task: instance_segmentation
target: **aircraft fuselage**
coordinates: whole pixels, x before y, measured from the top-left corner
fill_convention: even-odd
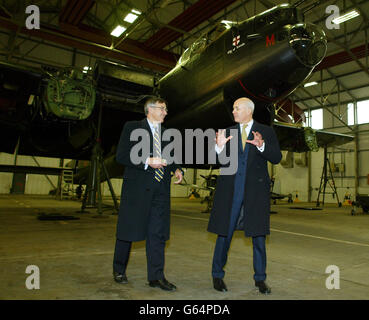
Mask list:
[[[298,87],[310,74],[315,66],[323,59],[326,51],[326,39],[323,31],[311,24],[306,24],[297,9],[288,5],[281,5],[230,27],[214,37],[212,33],[218,30],[212,30],[195,41],[193,45],[184,52],[175,68],[162,78],[159,83],[159,91],[161,96],[168,100],[169,106],[168,122],[171,126],[188,127],[211,127],[215,128],[229,125],[233,120],[231,112],[234,99],[245,96],[253,100],[256,105],[254,118],[263,123],[270,124],[272,120],[271,110],[267,108],[285,97]]]

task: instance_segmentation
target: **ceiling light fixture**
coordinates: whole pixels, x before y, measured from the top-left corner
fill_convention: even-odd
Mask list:
[[[125,27],[118,25],[111,33],[111,35],[115,37],[119,37],[126,29]]]
[[[308,87],[313,86],[319,84],[315,81],[311,81],[313,82],[306,83],[305,82],[304,87]]]
[[[132,8],[131,12],[137,15],[141,15],[141,12],[139,10],[133,9]]]
[[[124,19],[124,21],[131,23],[133,23],[138,17],[138,15],[132,13],[128,13]]]
[[[226,20],[222,20],[221,23],[225,25],[226,29],[230,29],[232,26],[237,24],[237,22]]]
[[[353,10],[349,12],[344,14],[343,15],[336,18],[332,20],[333,23],[338,24],[339,24],[351,19],[360,15],[356,10]]]
[[[81,72],[86,73],[90,70],[92,70],[92,68],[88,66],[84,66],[83,69],[83,71]]]

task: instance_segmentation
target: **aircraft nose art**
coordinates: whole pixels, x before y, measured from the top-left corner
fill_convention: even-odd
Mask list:
[[[289,31],[289,42],[290,46],[294,49],[299,60],[305,65],[309,67],[313,67],[322,61],[325,55],[327,47],[326,35],[325,35],[324,31],[315,25],[307,23],[293,25]]]

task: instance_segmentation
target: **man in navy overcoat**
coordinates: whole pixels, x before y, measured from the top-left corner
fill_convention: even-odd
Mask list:
[[[171,172],[173,172],[178,180],[174,183],[181,183],[184,174],[177,163],[167,164],[161,157],[161,152],[170,141],[161,141],[162,135],[165,129],[161,124],[167,114],[166,100],[156,97],[151,97],[146,102],[144,107],[147,118],[140,121],[130,121],[125,123],[118,146],[116,157],[117,162],[125,166],[116,235],[116,242],[113,265],[114,280],[119,283],[128,283],[126,272],[132,242],[146,240],[147,274],[149,285],[168,291],[174,291],[177,287],[165,279],[164,272],[164,257],[165,243],[169,239],[170,229],[170,190]],[[147,156],[140,153],[141,159],[147,159],[139,163],[134,162],[134,149],[138,142],[132,138],[134,132],[143,133],[142,140],[150,147]]]
[[[219,130],[216,136],[216,153],[226,152],[229,145],[228,141],[234,137],[230,133],[230,129],[238,133],[238,153],[230,155],[238,157],[238,165],[237,172],[232,175],[222,175],[222,169],[217,181],[217,186],[208,226],[208,231],[218,234],[213,257],[212,270],[213,284],[215,289],[219,291],[228,291],[223,279],[225,274],[224,269],[234,230],[243,230],[246,236],[252,237],[253,247],[253,256],[254,278],[255,284],[261,293],[268,294],[271,290],[265,281],[266,277],[266,259],[265,238],[270,232],[270,178],[268,173],[267,162],[278,164],[282,158],[278,141],[273,128],[259,123],[253,120],[254,103],[249,98],[241,98],[234,101],[233,112],[234,119],[237,124],[225,130]]]

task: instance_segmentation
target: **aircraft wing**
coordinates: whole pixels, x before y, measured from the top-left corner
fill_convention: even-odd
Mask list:
[[[292,125],[283,123],[275,122],[273,125],[275,131],[278,138],[281,150],[296,152],[317,151],[321,147],[330,147],[337,146],[353,141],[354,137],[349,135],[331,132],[329,132],[322,130],[314,130],[308,127],[299,127]]]
[[[349,135],[331,132],[326,131],[322,130],[316,130],[316,135],[319,147],[325,147],[325,146],[329,147],[338,146],[353,141],[354,137]]]

